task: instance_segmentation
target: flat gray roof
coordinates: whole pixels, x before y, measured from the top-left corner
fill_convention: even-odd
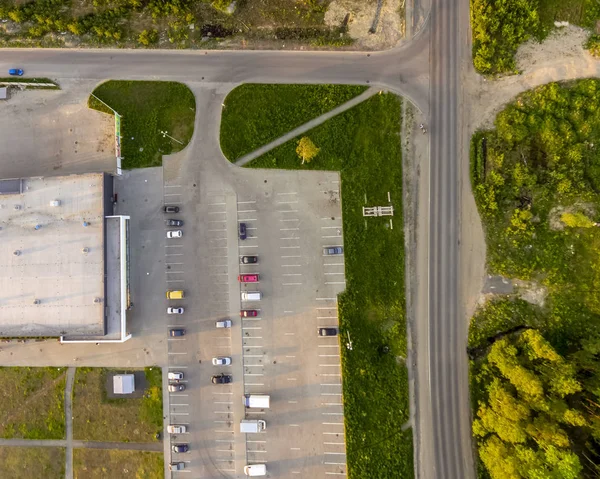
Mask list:
[[[103,173],[94,174],[22,179],[22,194],[0,194],[0,336],[49,336],[89,334],[104,334],[104,258]]]

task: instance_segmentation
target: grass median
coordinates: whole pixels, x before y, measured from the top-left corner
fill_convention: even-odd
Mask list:
[[[65,477],[65,449],[57,447],[0,447],[0,478],[5,479],[60,479]]]
[[[275,149],[250,163],[248,167],[263,168],[339,170],[341,174],[341,188],[345,256],[346,290],[339,298],[340,335],[344,344],[349,333],[353,346],[352,351],[342,348],[342,361],[348,473],[350,478],[387,479],[391,477],[406,478],[414,477],[412,431],[401,429],[409,417],[408,377],[404,359],[406,355],[406,327],[404,285],[404,243],[402,209],[402,166],[400,137],[401,101],[396,95],[382,93],[331,119],[305,134],[320,151],[309,163],[302,164],[296,153],[297,138]],[[395,211],[391,223],[389,217],[362,217],[362,206],[388,205],[388,191]]]
[[[75,479],[90,479],[123,478],[163,479],[164,475],[163,454],[154,452],[117,450],[73,449],[73,471]]]
[[[352,85],[276,85],[244,84],[234,89],[225,99],[220,131],[221,147],[224,154],[230,161],[234,161],[294,129],[350,100],[365,91],[367,87]]]
[[[88,106],[93,109],[113,115],[115,110],[121,117],[121,145],[124,169],[158,166],[162,165],[162,156],[178,152],[188,144],[193,134],[196,108],[194,95],[185,84],[174,82],[133,81],[113,81],[105,82],[96,88],[88,100]]]
[[[0,394],[0,437],[7,438],[42,439],[63,439],[65,435],[64,396],[66,380],[66,368],[1,367],[0,372],[0,382],[2,386]]]
[[[73,405],[73,432],[74,438],[79,440],[100,441],[135,442],[152,442],[157,441],[156,434],[162,430],[162,373],[159,367],[145,368],[145,375],[146,385],[143,397],[137,398],[108,398],[106,390],[106,382],[109,374],[120,371],[101,368],[78,368],[75,378]]]

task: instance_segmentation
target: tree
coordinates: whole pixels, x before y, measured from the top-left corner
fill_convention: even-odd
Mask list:
[[[153,30],[143,30],[140,34],[138,38],[138,42],[143,45],[146,46],[157,43],[158,41],[158,34],[157,30],[151,29]]]
[[[302,160],[302,164],[308,163],[319,153],[320,149],[307,137],[303,137],[299,140],[296,152]]]
[[[594,222],[581,212],[575,213],[563,213],[561,216],[561,221],[567,226],[573,228],[588,228],[594,226]]]

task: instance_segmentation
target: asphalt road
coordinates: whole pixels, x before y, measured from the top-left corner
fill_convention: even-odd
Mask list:
[[[205,82],[209,85],[248,82],[291,83],[349,83],[379,86],[408,97],[430,118],[429,130],[431,144],[429,273],[429,364],[419,363],[417,367],[428,380],[418,382],[418,394],[432,415],[426,419],[427,411],[419,411],[424,422],[415,425],[422,443],[433,451],[424,461],[418,461],[418,475],[423,478],[468,479],[474,476],[471,445],[466,352],[466,325],[459,303],[459,222],[460,218],[459,191],[459,125],[462,118],[460,72],[465,50],[464,37],[468,29],[468,0],[435,0],[428,23],[407,46],[380,53],[249,51],[160,51],[3,49],[0,70],[18,66],[25,69],[27,75],[64,79],[150,79]]]

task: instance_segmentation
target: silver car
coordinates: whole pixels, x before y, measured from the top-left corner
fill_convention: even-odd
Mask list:
[[[216,357],[212,358],[212,364],[215,366],[226,366],[231,365],[231,358],[229,357]]]

